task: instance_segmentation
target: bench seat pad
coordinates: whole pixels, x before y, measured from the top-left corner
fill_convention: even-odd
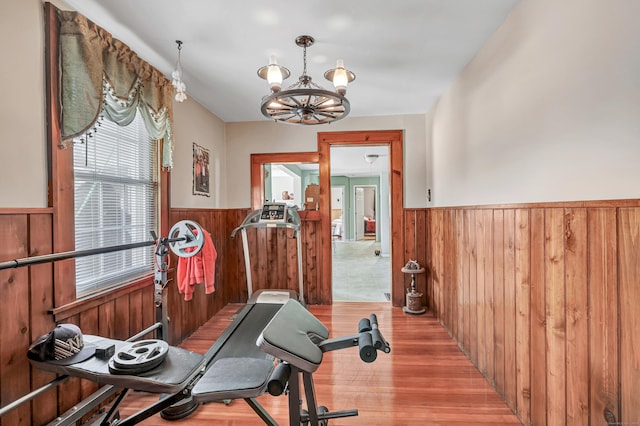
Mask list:
[[[205,402],[220,401],[228,399],[247,398],[254,398],[265,393],[267,384],[274,367],[274,361],[269,359],[245,358],[222,358],[213,363],[195,385],[192,391],[192,396],[195,402]]]
[[[303,371],[314,372],[319,366],[322,360],[323,354],[317,343],[328,338],[329,330],[314,316],[297,301],[290,299],[278,312],[261,333],[256,344],[265,352],[273,355],[280,359],[297,367]]]

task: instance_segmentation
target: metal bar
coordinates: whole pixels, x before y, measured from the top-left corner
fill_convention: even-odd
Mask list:
[[[289,393],[288,397],[289,417],[289,426],[297,426],[301,425],[301,415],[300,382],[300,369],[292,364],[291,366],[291,374],[289,380]]]
[[[252,275],[251,265],[249,256],[250,256],[249,252],[247,234],[246,227],[242,227],[241,232],[243,247],[245,267],[247,280],[248,300],[252,298],[251,297],[253,292]]]
[[[319,343],[318,344],[319,349],[323,352],[326,352],[343,349],[359,345],[360,334],[352,334],[354,335],[326,339]]]
[[[101,426],[105,426],[111,424],[110,420],[114,414],[115,413],[117,413],[117,409],[129,390],[130,389],[126,388],[116,397],[116,399],[101,423]]]
[[[132,243],[114,246],[76,251],[63,252],[17,259],[0,263],[0,270],[20,267],[49,262],[93,255],[143,247],[154,245],[156,241],[143,241],[145,242]]]
[[[319,426],[318,417],[318,407],[315,395],[315,389],[312,374],[306,371],[302,371],[303,383],[306,400],[307,409],[309,417],[309,422],[311,426]]]
[[[130,342],[136,341],[145,335],[157,329],[162,327],[164,325],[160,322],[156,322],[156,323],[143,330],[136,334],[136,335],[132,336],[125,341]]]
[[[69,376],[60,376],[47,384],[33,391],[10,403],[6,405],[0,409],[0,417],[1,417],[18,406],[31,400],[43,393],[55,387],[69,379]]]
[[[302,257],[301,238],[296,237],[297,251],[297,264],[298,268],[299,290],[299,302],[304,306],[306,306],[304,294],[304,281],[303,272]]]
[[[266,425],[271,426],[278,426],[278,424],[269,414],[258,402],[258,401],[253,398],[245,398],[244,400],[262,420]]]
[[[59,426],[74,425],[86,415],[90,413],[93,410],[101,403],[116,393],[119,389],[112,385],[107,385],[99,389],[91,395],[76,405],[75,405],[65,413],[47,424],[47,426]]]
[[[190,393],[184,390],[163,398],[150,406],[146,407],[124,419],[118,420],[117,425],[122,426],[135,425],[173,405],[178,402],[190,396]]]

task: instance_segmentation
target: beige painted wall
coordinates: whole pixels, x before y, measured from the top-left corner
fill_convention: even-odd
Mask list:
[[[640,198],[640,61],[640,2],[636,0],[537,0],[520,2],[502,26],[468,65],[427,117],[427,144],[432,152],[428,168],[434,171],[428,182],[433,188],[434,206],[547,201]]]
[[[174,158],[174,165],[171,175],[171,206],[185,208],[224,208],[226,201],[226,176],[227,172],[226,161],[225,127],[223,121],[212,114],[198,103],[189,98],[183,103],[174,103],[174,131],[175,135]],[[210,196],[193,195],[193,142],[209,150],[210,158]]]
[[[227,207],[232,208],[250,207],[250,180],[249,169],[251,153],[301,152],[317,150],[317,132],[365,130],[404,130],[404,193],[404,206],[417,208],[426,206],[426,167],[424,115],[401,115],[396,116],[362,117],[349,117],[329,125],[319,126],[296,126],[266,121],[243,123],[226,123],[228,200]]]
[[[44,50],[43,8],[41,0],[24,0],[22,1],[3,1],[0,5],[0,45],[2,91],[0,97],[0,152],[0,207],[10,208],[47,207],[47,173],[45,135],[44,68]]]
[[[172,206],[226,208],[249,207],[249,156],[251,152],[315,151],[317,131],[405,129],[405,207],[600,199],[633,198],[639,197],[640,168],[637,164],[640,153],[640,26],[636,25],[640,4],[637,0],[564,0],[539,0],[519,2],[509,17],[427,115],[349,118],[325,127],[295,127],[270,122],[224,123],[193,101],[176,105],[175,120],[176,142],[175,165],[172,177]],[[0,122],[3,132],[0,142],[0,208],[46,207],[46,170],[42,1],[38,0],[3,2],[0,8],[0,35],[5,40],[20,40],[0,45],[0,55],[7,60],[2,67],[3,93],[0,103]],[[192,196],[191,142],[210,148],[213,160],[212,197]],[[433,202],[427,204],[426,191],[431,187]]]
[[[1,76],[4,83],[0,103],[0,126],[2,133],[0,140],[0,208],[41,208],[47,206],[47,164],[46,141],[43,0],[23,0],[19,1],[5,1],[0,4],[0,37],[7,42],[0,44],[0,55],[3,59]],[[174,125],[175,139],[171,202],[172,207],[194,207],[213,208],[224,207],[226,195],[224,123],[197,103],[190,99],[184,103],[174,105]],[[212,156],[212,180],[211,197],[196,196],[192,195],[192,145],[193,141],[209,149]],[[52,2],[59,8],[70,9],[65,3],[59,0]]]

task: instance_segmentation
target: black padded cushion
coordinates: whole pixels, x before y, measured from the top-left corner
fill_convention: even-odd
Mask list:
[[[213,363],[194,387],[192,391],[192,396],[195,401],[200,402],[220,401],[226,399],[249,398],[256,397],[264,393],[269,378],[274,368],[274,361],[270,359],[244,358],[222,358]]]
[[[290,299],[277,313],[262,332],[256,343],[262,350],[307,372],[313,372],[318,368],[322,360],[323,354],[317,343],[327,338],[329,334],[328,329],[314,316],[297,301]]]

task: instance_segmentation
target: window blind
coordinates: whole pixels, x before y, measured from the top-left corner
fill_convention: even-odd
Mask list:
[[[82,250],[147,241],[151,239],[150,231],[157,230],[157,144],[151,140],[140,117],[137,113],[135,118],[128,126],[120,126],[106,119],[100,119],[92,131],[74,140],[75,228],[75,249]],[[153,246],[76,258],[76,297],[82,297],[101,290],[129,282],[151,273],[152,267]]]

